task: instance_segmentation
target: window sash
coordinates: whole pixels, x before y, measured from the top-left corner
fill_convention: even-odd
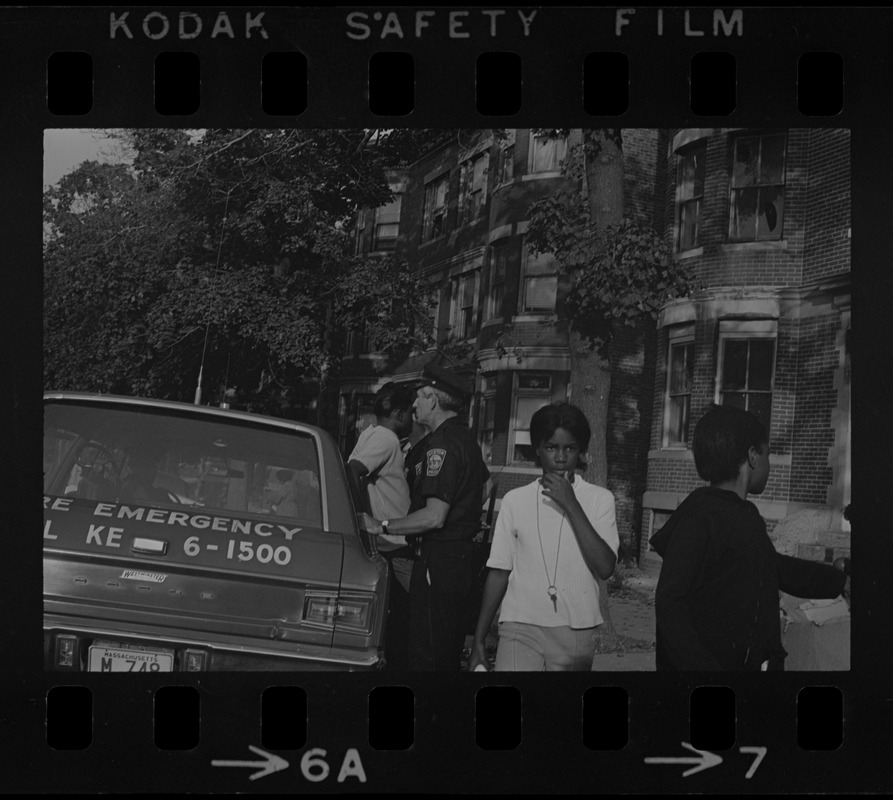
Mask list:
[[[426,241],[441,235],[445,232],[445,221],[447,201],[448,175],[444,175],[426,185],[425,196],[425,204],[423,218],[423,234]]]
[[[474,220],[481,214],[484,205],[489,159],[489,154],[484,153],[464,162],[462,166],[462,219],[464,224]]]
[[[479,434],[478,439],[485,462],[488,464],[492,464],[492,448],[495,429],[495,396],[491,394],[482,398],[480,409],[479,426]]]
[[[506,183],[512,181],[514,176],[514,144],[504,147],[501,151],[501,156],[499,176],[499,183]]]
[[[531,168],[531,173],[560,171],[562,162],[566,156],[567,146],[567,137],[549,137],[540,135],[532,137]]]
[[[512,421],[513,430],[512,463],[533,463],[535,459],[534,450],[531,444],[530,433],[530,421],[534,413],[549,402],[549,396],[547,392],[539,395],[516,395],[514,405],[514,413]]]
[[[490,253],[490,281],[489,304],[489,319],[501,315],[508,256],[508,248],[506,244],[492,246]]]
[[[391,250],[395,248],[399,232],[399,224],[402,206],[402,195],[398,194],[391,201],[375,210],[374,249],[379,250]]]
[[[755,414],[768,431],[770,427],[774,379],[776,341],[774,337],[728,337],[721,338],[722,356],[719,386],[719,398],[721,404],[736,406]]]
[[[705,178],[706,146],[702,145],[680,153],[677,172],[677,231],[678,251],[684,251],[698,246],[699,240],[700,220]]]
[[[694,353],[694,343],[693,339],[671,341],[669,348],[664,437],[664,446],[687,445],[689,441],[691,396],[693,379]]]
[[[474,330],[476,299],[478,291],[480,271],[476,270],[462,275],[453,280],[452,291],[451,336],[465,341],[473,336]]]
[[[786,137],[783,133],[758,136],[743,136],[735,139],[731,177],[730,227],[730,239],[734,241],[760,241],[780,239],[783,231],[785,184],[785,159]]]
[[[524,276],[522,312],[551,312],[555,310],[557,297],[558,277],[555,273],[551,275],[544,275]]]
[[[535,455],[530,438],[530,421],[534,413],[552,401],[552,375],[548,373],[530,373],[516,372],[514,379],[513,414],[511,422],[510,461],[516,464],[532,464],[535,460]]]

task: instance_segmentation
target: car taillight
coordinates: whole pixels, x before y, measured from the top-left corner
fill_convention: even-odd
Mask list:
[[[372,613],[374,597],[366,594],[340,595],[330,593],[307,591],[305,598],[302,622],[309,625],[368,634],[371,630],[373,619]]]
[[[78,647],[78,640],[76,636],[64,634],[56,635],[55,648],[55,658],[54,663],[56,667],[71,668],[75,666],[77,661]]]
[[[183,654],[182,667],[182,671],[204,671],[206,664],[207,653],[200,650],[186,649]]]

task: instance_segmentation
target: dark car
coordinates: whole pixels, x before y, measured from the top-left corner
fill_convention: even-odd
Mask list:
[[[73,393],[45,394],[44,475],[44,664],[49,670],[157,672],[219,670],[357,670],[381,668],[387,600],[387,566],[368,537],[358,529],[354,503],[343,461],[329,434],[313,426],[241,412],[165,401]]]

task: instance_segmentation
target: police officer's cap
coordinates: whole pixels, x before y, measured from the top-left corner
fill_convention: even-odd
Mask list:
[[[472,380],[471,376],[464,376],[438,364],[430,363],[424,367],[422,375],[415,388],[419,389],[428,386],[444,391],[456,397],[463,399],[473,391]]]

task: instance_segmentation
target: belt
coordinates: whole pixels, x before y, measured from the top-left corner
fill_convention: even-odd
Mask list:
[[[470,549],[477,545],[472,539],[446,539],[432,538],[426,539],[418,538],[414,545],[415,558],[420,558],[425,551],[429,551],[434,547],[447,547],[464,545]]]
[[[407,545],[393,550],[383,551],[379,549],[379,554],[388,560],[395,558],[399,558],[412,559],[416,557],[416,547],[412,545],[408,544]]]

